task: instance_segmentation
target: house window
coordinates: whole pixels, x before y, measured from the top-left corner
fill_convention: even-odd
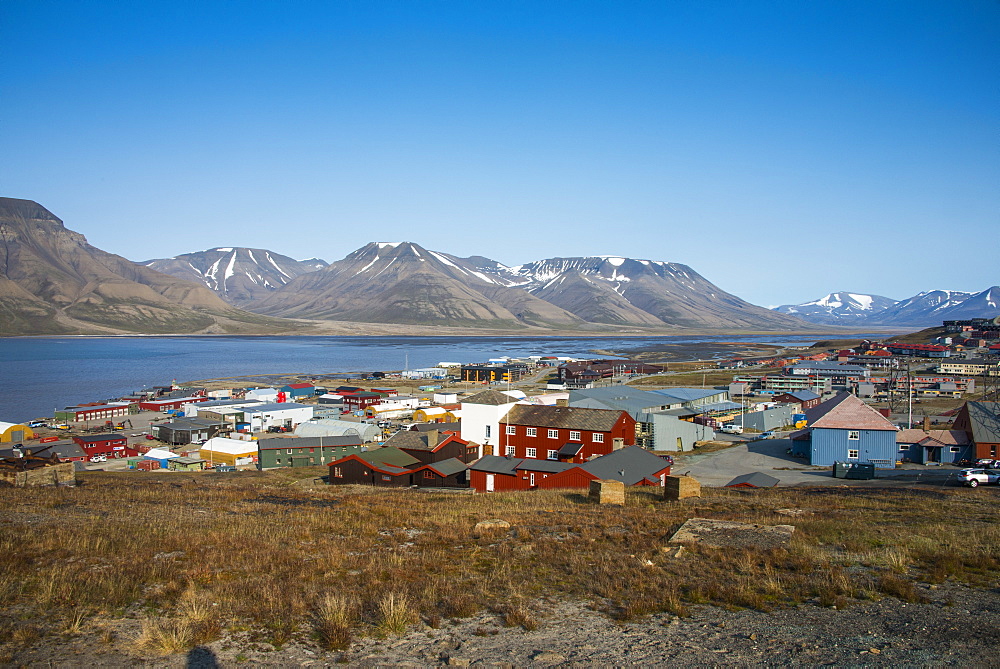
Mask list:
[[[599,443],[603,443],[604,441],[604,434],[602,433],[596,433],[592,434],[593,442]]]
[[[858,459],[859,457],[859,450],[857,449],[849,449],[848,452],[848,459]]]
[[[537,454],[537,452],[535,448],[527,448],[526,451],[526,457],[529,458],[536,458]]]
[[[949,448],[949,452],[953,453],[957,453],[960,452],[960,448],[956,446],[952,446]]]
[[[393,478],[389,475],[383,475],[381,478],[382,481],[391,481],[392,479]]]
[[[910,450],[908,449],[910,448],[906,445],[900,445],[899,450],[900,451],[902,452]]]
[[[487,425],[486,427],[485,425],[485,438],[490,438],[491,436],[491,425]]]
[[[570,441],[580,441],[581,439],[581,432],[577,431],[570,431],[569,436]]]
[[[530,427],[526,428],[526,436],[531,437],[536,437],[537,435],[537,429],[533,427]]]
[[[515,452],[515,447],[513,446],[508,445],[505,449],[505,455],[508,456],[514,456]]]
[[[423,475],[425,479],[430,479],[434,478],[434,473],[429,470],[425,470]]]
[[[286,449],[286,454],[292,455],[292,449],[288,448],[290,449]]]
[[[511,425],[507,425],[509,426],[506,426],[506,434],[509,435],[516,435],[516,426]]]
[[[850,430],[848,433],[848,440],[859,440],[860,438],[860,431],[856,430]]]
[[[558,430],[556,429],[549,429],[547,432],[547,437],[551,439],[557,439],[558,437]]]
[[[281,464],[281,460],[280,458],[276,458],[276,464]]]
[[[558,457],[558,452],[555,450],[548,450],[547,453],[547,459],[552,460],[556,460]]]

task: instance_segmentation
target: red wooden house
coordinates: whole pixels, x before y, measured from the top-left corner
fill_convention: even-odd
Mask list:
[[[536,487],[541,480],[573,467],[571,464],[555,461],[517,458],[489,455],[484,455],[469,468],[469,486],[479,492],[508,491],[524,491]]]
[[[591,481],[601,479],[619,480],[629,486],[642,485],[662,486],[671,469],[673,462],[671,458],[658,456],[640,447],[632,446],[617,450],[583,464],[490,456],[485,456],[469,468],[470,487],[480,492],[530,490],[535,489],[587,489]]]
[[[594,457],[610,453],[617,448],[634,445],[636,434],[635,428],[636,422],[626,411],[555,406],[515,405],[500,422],[499,455],[517,458],[556,460],[579,463],[585,462]]]
[[[72,439],[83,449],[89,459],[99,455],[109,458],[135,457],[139,454],[135,449],[128,447],[126,437],[121,434],[105,434],[74,436]]]

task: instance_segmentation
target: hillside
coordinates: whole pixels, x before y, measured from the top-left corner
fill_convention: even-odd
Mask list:
[[[32,201],[0,197],[0,335],[91,333],[221,333],[293,331],[301,326],[235,309],[205,287],[157,272],[90,245],[84,236],[65,228],[62,221],[42,206]]]

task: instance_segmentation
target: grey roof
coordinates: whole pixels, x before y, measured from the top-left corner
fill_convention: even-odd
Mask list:
[[[519,401],[515,398],[504,394],[498,391],[490,389],[465,398],[460,398],[459,402],[473,404],[495,406],[500,406],[505,404],[514,403]]]
[[[723,402],[719,402],[701,405],[698,406],[699,411],[728,411],[741,409],[742,405],[733,402],[725,401]]]
[[[386,440],[384,445],[404,449],[413,449],[427,451],[433,451],[440,443],[444,441],[452,435],[446,435],[434,430],[422,432],[405,430],[396,433]]]
[[[591,406],[583,403],[587,400],[598,402],[606,408],[628,411],[634,418],[640,413],[666,408],[671,402],[661,394],[643,390],[629,386],[621,385],[614,386],[575,390],[570,391],[569,406]]]
[[[741,485],[748,485],[754,487],[773,487],[779,483],[779,479],[760,472],[754,472],[736,477],[725,486],[726,487]]]
[[[189,465],[193,464],[202,463],[206,461],[203,459],[186,456],[180,456],[171,460],[173,463]]]
[[[971,425],[972,438],[975,443],[1000,443],[1000,402],[967,402],[966,405]]]
[[[470,470],[481,471],[491,473],[515,475],[516,471],[516,465],[520,463],[522,459],[491,455],[485,455],[470,466]]]
[[[572,464],[549,460],[514,458],[500,456],[486,455],[475,462],[469,469],[491,473],[515,475],[517,470],[525,470],[539,472],[557,473],[576,466]]]
[[[675,398],[677,401],[686,402],[690,402],[695,401],[716,395],[725,391],[714,389],[706,389],[679,387],[672,387],[649,391],[671,398]]]
[[[796,390],[783,393],[781,394],[792,397],[797,400],[803,402],[820,398],[821,396],[813,391],[805,390]]]
[[[612,452],[583,464],[581,468],[601,479],[612,479],[621,481],[627,485],[635,485],[646,479],[655,480],[659,472],[670,466],[670,462],[638,446],[630,446]]]
[[[866,372],[867,368],[863,366],[841,363],[821,361],[805,361],[787,366],[788,369],[816,369],[847,372]]]
[[[583,449],[583,444],[571,442],[564,444],[558,451],[559,456],[575,456]]]
[[[23,445],[20,450],[25,454],[28,450],[34,455],[38,455],[42,457],[48,457],[55,453],[61,459],[86,457],[85,451],[76,443],[71,440],[60,440],[62,441],[52,442],[41,444]],[[12,447],[0,449],[0,458],[5,457],[15,457]]]
[[[172,430],[190,430],[201,429],[211,427],[221,427],[227,425],[224,422],[195,417],[183,417],[171,420],[168,422],[155,425],[153,427],[166,428]]]
[[[408,429],[412,431],[424,432],[433,430],[444,431],[453,431],[460,434],[461,430],[461,421],[456,422],[432,423],[419,423],[411,424]]]
[[[246,407],[245,413],[258,413],[266,411],[275,411],[287,409],[307,408],[311,408],[311,405],[302,404],[290,402],[285,402],[283,403],[267,403]]]
[[[443,476],[449,476],[468,469],[468,465],[455,458],[449,458],[438,462],[430,463],[419,469],[431,468]]]
[[[75,439],[86,443],[114,440],[126,440],[127,438],[125,434],[121,432],[115,433],[107,433],[92,435],[82,435],[75,437]]]
[[[257,441],[259,450],[265,450],[295,448],[314,448],[352,446],[359,446],[362,442],[360,437],[356,435],[346,435],[344,436],[291,437],[264,438]]]
[[[360,436],[363,441],[372,441],[380,439],[383,431],[375,425],[364,423],[334,419],[313,419],[299,424],[295,429],[294,434],[301,437],[330,436],[348,436],[355,435]]]

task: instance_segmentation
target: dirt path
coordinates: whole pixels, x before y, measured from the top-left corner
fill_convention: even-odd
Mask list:
[[[280,648],[239,635],[231,636],[182,654],[164,657],[137,654],[132,639],[139,629],[136,620],[119,623],[116,640],[109,645],[87,635],[51,640],[3,659],[5,665],[186,667],[287,666],[427,666],[684,665],[733,665],[766,664],[871,666],[930,665],[990,666],[996,663],[995,631],[1000,628],[1000,592],[951,585],[919,587],[928,603],[908,604],[889,598],[876,602],[856,602],[843,611],[809,604],[771,613],[750,610],[730,611],[707,606],[693,607],[689,616],[680,618],[664,613],[633,623],[619,624],[579,603],[550,602],[537,605],[537,629],[504,628],[498,616],[486,612],[466,620],[444,621],[437,630],[421,624],[404,637],[359,640],[346,652],[323,652],[305,636]]]

